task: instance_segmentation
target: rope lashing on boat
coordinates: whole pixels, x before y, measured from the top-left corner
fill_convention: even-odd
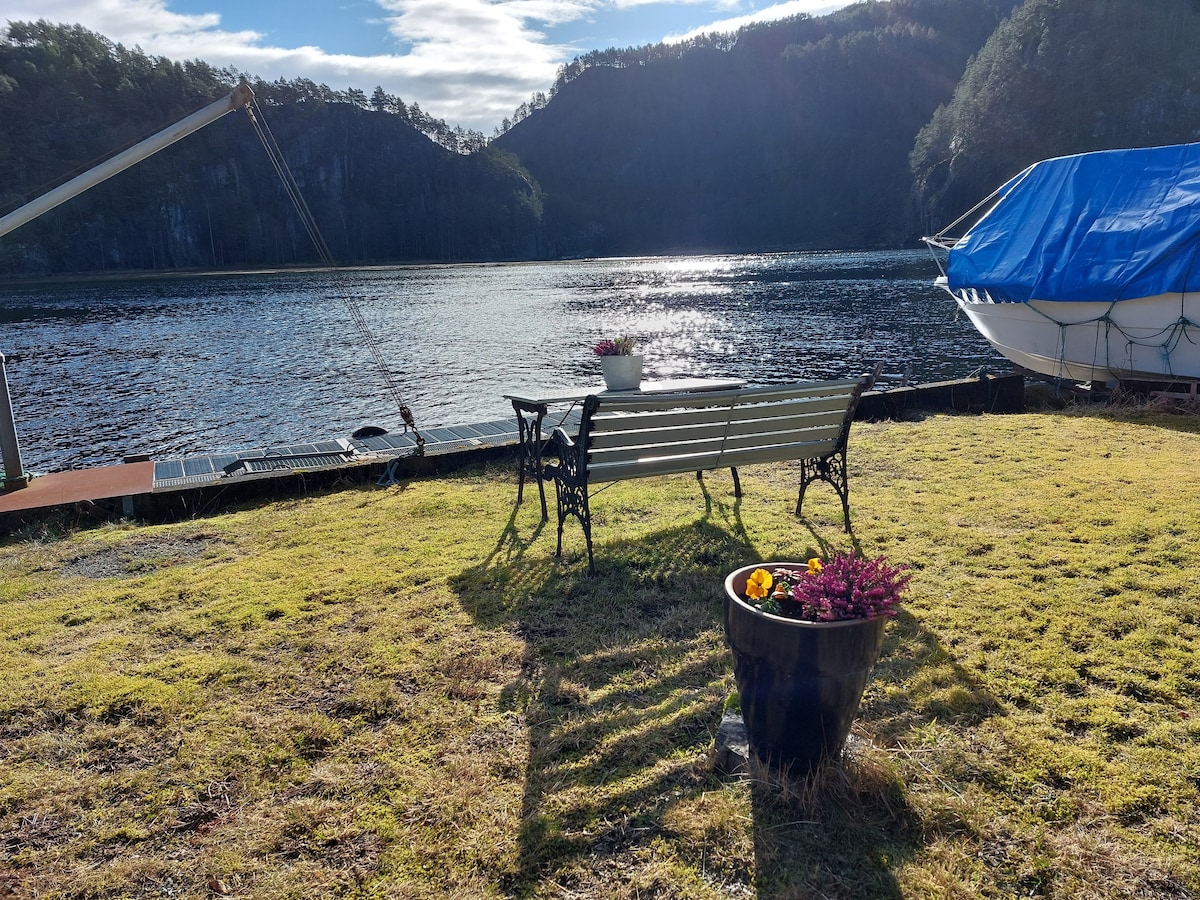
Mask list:
[[[1038,307],[1029,306],[1035,312],[1058,327],[1059,341],[1059,364],[1065,364],[1066,344],[1066,329],[1073,326],[1084,326],[1104,323],[1104,349],[1107,357],[1111,358],[1111,333],[1115,331],[1124,339],[1127,362],[1132,369],[1133,352],[1132,348],[1136,346],[1157,349],[1160,353],[1167,373],[1171,375],[1171,355],[1183,339],[1193,344],[1197,343],[1189,333],[1189,329],[1200,330],[1200,324],[1181,314],[1175,321],[1149,337],[1137,338],[1131,335],[1110,316],[1118,301],[1110,301],[1108,308],[1104,313],[1093,318],[1074,322],[1062,322]],[[1092,364],[1096,366],[1100,358],[1100,347],[1096,346]]]
[[[258,103],[255,99],[246,108],[248,116],[277,174],[324,266],[331,271],[337,269],[336,262],[292,173]],[[349,291],[342,291],[342,297],[350,316],[381,374],[403,420],[406,432],[411,429],[417,445],[415,455],[424,455],[425,440],[417,428],[412,412],[401,398],[399,389],[359,306]]]

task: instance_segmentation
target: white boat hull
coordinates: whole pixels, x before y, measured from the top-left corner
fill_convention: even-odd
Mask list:
[[[1003,355],[1017,365],[1045,375],[1069,380],[1107,382],[1124,380],[1163,381],[1200,379],[1200,293],[1169,294],[1116,302],[1053,302],[1033,300],[1026,303],[994,303],[982,292],[966,290],[951,294],[981,334]]]

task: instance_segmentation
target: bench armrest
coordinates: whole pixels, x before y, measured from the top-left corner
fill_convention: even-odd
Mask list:
[[[569,434],[562,426],[558,426],[553,431],[549,440],[550,448],[560,455],[566,452],[572,452],[576,444]]]
[[[576,486],[586,483],[586,468],[581,457],[582,445],[575,441],[562,426],[554,428],[548,443],[548,449],[558,457],[557,463],[544,466],[544,477],[569,486]]]

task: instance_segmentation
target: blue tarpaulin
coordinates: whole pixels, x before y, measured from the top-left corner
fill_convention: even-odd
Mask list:
[[[967,287],[987,290],[995,301],[1024,302],[1030,299],[1058,301],[1112,301],[1200,289],[1200,143],[1149,148],[1103,151],[1051,159],[1034,164],[1001,187],[997,204],[957,242],[949,254],[946,273],[951,290]]]

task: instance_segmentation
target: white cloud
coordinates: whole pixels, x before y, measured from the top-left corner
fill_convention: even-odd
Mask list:
[[[227,67],[265,78],[306,78],[339,89],[358,87],[369,92],[376,84],[442,119],[488,132],[534,92],[549,88],[560,64],[575,55],[574,48],[550,43],[530,23],[550,25],[588,14],[594,5],[584,0],[514,0],[495,4],[486,0],[383,0],[380,22],[397,41],[397,54],[361,56],[328,53],[317,46],[283,47],[269,45],[260,31],[224,31],[219,14],[187,15],[170,12],[162,0],[12,0],[3,13],[5,21],[48,21],[81,25],[123,45],[177,60],[200,59],[217,67]]]
[[[508,72],[536,74],[544,78],[548,68],[552,78],[554,69],[569,48],[546,43],[546,34],[529,27],[530,14],[553,16],[560,22],[567,14],[567,8],[580,5],[530,2],[494,3],[483,0],[383,0],[383,5],[395,13],[386,19],[389,31],[400,43],[410,48],[402,59],[413,74],[438,73],[456,75]]]
[[[724,9],[738,9],[742,4],[742,0],[665,0],[673,5],[699,5]],[[617,9],[627,9],[653,5],[664,5],[664,0],[611,0],[610,6]]]
[[[220,16],[215,13],[192,15],[173,13],[167,10],[162,0],[43,0],[14,0],[6,3],[3,16],[6,21],[34,21],[42,19],[57,23],[78,24],[129,47],[139,46],[148,53],[174,57],[164,47],[192,47],[196,41],[224,42],[225,46],[239,47],[251,45],[262,37],[255,31],[227,32],[219,30]],[[181,58],[199,58],[199,54],[191,53]]]
[[[669,35],[663,38],[665,43],[678,42],[705,34],[729,33],[751,24],[782,19],[802,14],[818,15],[828,14],[851,4],[847,2],[831,2],[831,0],[787,0],[754,12],[717,21],[681,34]],[[628,0],[628,2],[642,2],[642,0]]]
[[[569,46],[552,44],[538,27],[573,20],[588,13],[592,6],[578,0],[514,0],[498,3],[487,0],[381,0],[389,33],[395,38],[403,54],[392,58],[396,75],[408,85],[407,91],[392,91],[419,102],[425,110],[452,123],[460,123],[487,132],[536,91],[548,89],[561,63],[575,54]]]

